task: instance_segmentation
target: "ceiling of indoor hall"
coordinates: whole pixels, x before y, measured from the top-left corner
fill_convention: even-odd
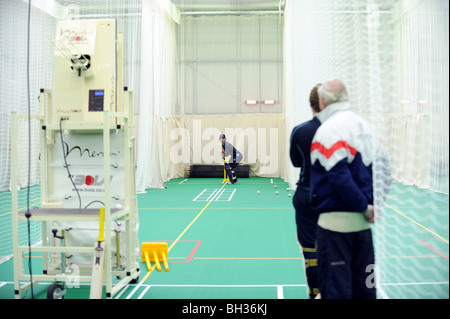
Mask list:
[[[287,0],[170,0],[182,14],[192,14],[196,12],[216,13],[249,12],[262,12],[267,11],[284,13]],[[66,7],[74,6],[80,8],[81,14],[94,13],[99,11],[104,12],[106,7],[109,10],[124,10],[128,13],[138,13],[141,7],[140,0],[130,1],[126,0],[55,0],[54,1]],[[328,12],[343,11],[350,13],[364,13],[372,7],[376,7],[376,11],[389,12],[398,0],[338,0],[302,0],[304,1],[317,1],[323,4],[324,8],[328,8]],[[292,0],[296,2],[301,0]]]
[[[173,4],[182,12],[214,11],[273,11],[284,10],[286,0],[172,0]]]

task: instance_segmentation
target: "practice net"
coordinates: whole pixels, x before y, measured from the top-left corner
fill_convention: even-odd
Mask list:
[[[39,114],[40,108],[39,93],[41,88],[53,90],[55,45],[51,42],[56,38],[56,21],[67,19],[85,19],[116,18],[118,32],[124,34],[123,53],[123,85],[133,90],[135,100],[139,95],[139,85],[141,0],[127,0],[115,1],[101,0],[95,1],[81,0],[73,1],[59,0],[48,6],[45,2],[32,1],[30,16],[29,79],[30,87],[30,112],[34,115]],[[0,40],[4,45],[0,46],[0,55],[3,61],[2,74],[0,78],[0,93],[2,97],[0,101],[0,263],[10,260],[13,254],[12,232],[10,172],[11,168],[10,154],[10,122],[12,113],[28,114],[27,81],[27,47],[28,1],[5,0],[0,3]],[[18,211],[40,207],[41,202],[40,173],[40,129],[38,120],[31,120],[31,140],[28,139],[28,119],[20,119],[18,123],[18,163],[16,163],[18,179]],[[41,222],[30,221],[30,245],[39,245],[42,239]],[[28,245],[28,231],[26,222],[19,221],[19,245]],[[31,159],[30,180],[28,184],[29,154]]]
[[[339,78],[346,84],[353,110],[368,120],[381,138],[381,145],[374,145],[374,151],[381,146],[389,159],[392,178],[389,194],[385,192],[389,182],[385,180],[386,163],[376,160],[373,165],[375,202],[377,218],[373,228],[376,257],[375,274],[378,298],[449,298],[449,244],[448,240],[449,214],[449,77],[448,2],[435,0],[417,1],[344,1],[321,0],[317,1],[302,1],[297,19],[299,28],[306,31],[299,34],[303,45],[301,57],[303,72],[320,79]]]

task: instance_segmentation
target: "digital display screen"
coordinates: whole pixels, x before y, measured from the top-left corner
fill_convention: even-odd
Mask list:
[[[98,91],[95,91],[94,95],[95,93],[95,96],[103,96],[104,95],[104,91],[102,90]]]

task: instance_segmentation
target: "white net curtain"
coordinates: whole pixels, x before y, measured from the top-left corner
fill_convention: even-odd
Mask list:
[[[332,77],[341,78],[347,86],[351,104],[356,112],[369,120],[381,137],[383,147],[390,161],[395,189],[405,208],[385,207],[377,212],[384,215],[374,226],[378,291],[381,298],[405,298],[407,290],[401,288],[401,283],[409,283],[411,274],[432,282],[442,283],[418,294],[411,287],[409,295],[415,298],[425,295],[433,299],[446,294],[441,290],[448,286],[448,269],[444,269],[438,259],[430,259],[428,267],[424,267],[418,257],[394,263],[392,259],[401,256],[421,256],[421,247],[418,243],[417,235],[405,232],[409,224],[421,228],[402,212],[414,210],[421,211],[420,219],[429,227],[425,235],[434,238],[435,251],[448,252],[448,239],[435,234],[448,234],[448,206],[446,212],[438,205],[448,205],[448,201],[438,196],[449,193],[449,92],[449,44],[448,40],[449,6],[447,1],[428,0],[422,1],[334,1],[330,0],[310,1],[287,0],[285,12],[285,54],[286,108],[287,130],[311,117],[308,102],[309,92],[315,84]],[[382,204],[378,194],[382,193],[383,183],[374,183],[375,201]],[[297,172],[287,166],[289,182],[294,183],[297,178]],[[384,167],[374,164],[374,177],[379,176]],[[426,197],[419,200],[420,188]],[[430,204],[429,199],[434,199],[436,204]]]
[[[346,84],[354,110],[369,119],[383,138],[392,166],[394,179],[407,184],[431,189],[448,194],[448,138],[449,86],[448,63],[448,3],[444,1],[344,1],[323,1],[287,1],[285,17],[285,59],[286,73],[286,114],[289,130],[294,125],[309,118],[310,114],[307,102],[310,89],[317,83],[331,77],[341,78]],[[288,178],[291,183],[295,180],[296,174],[291,173]]]

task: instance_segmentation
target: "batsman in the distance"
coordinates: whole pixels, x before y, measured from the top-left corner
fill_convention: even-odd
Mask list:
[[[235,171],[235,169],[242,160],[243,156],[231,143],[227,142],[225,134],[221,134],[219,138],[222,144],[222,157],[224,160],[224,164],[227,175],[229,178],[229,184],[237,184],[237,177]]]

